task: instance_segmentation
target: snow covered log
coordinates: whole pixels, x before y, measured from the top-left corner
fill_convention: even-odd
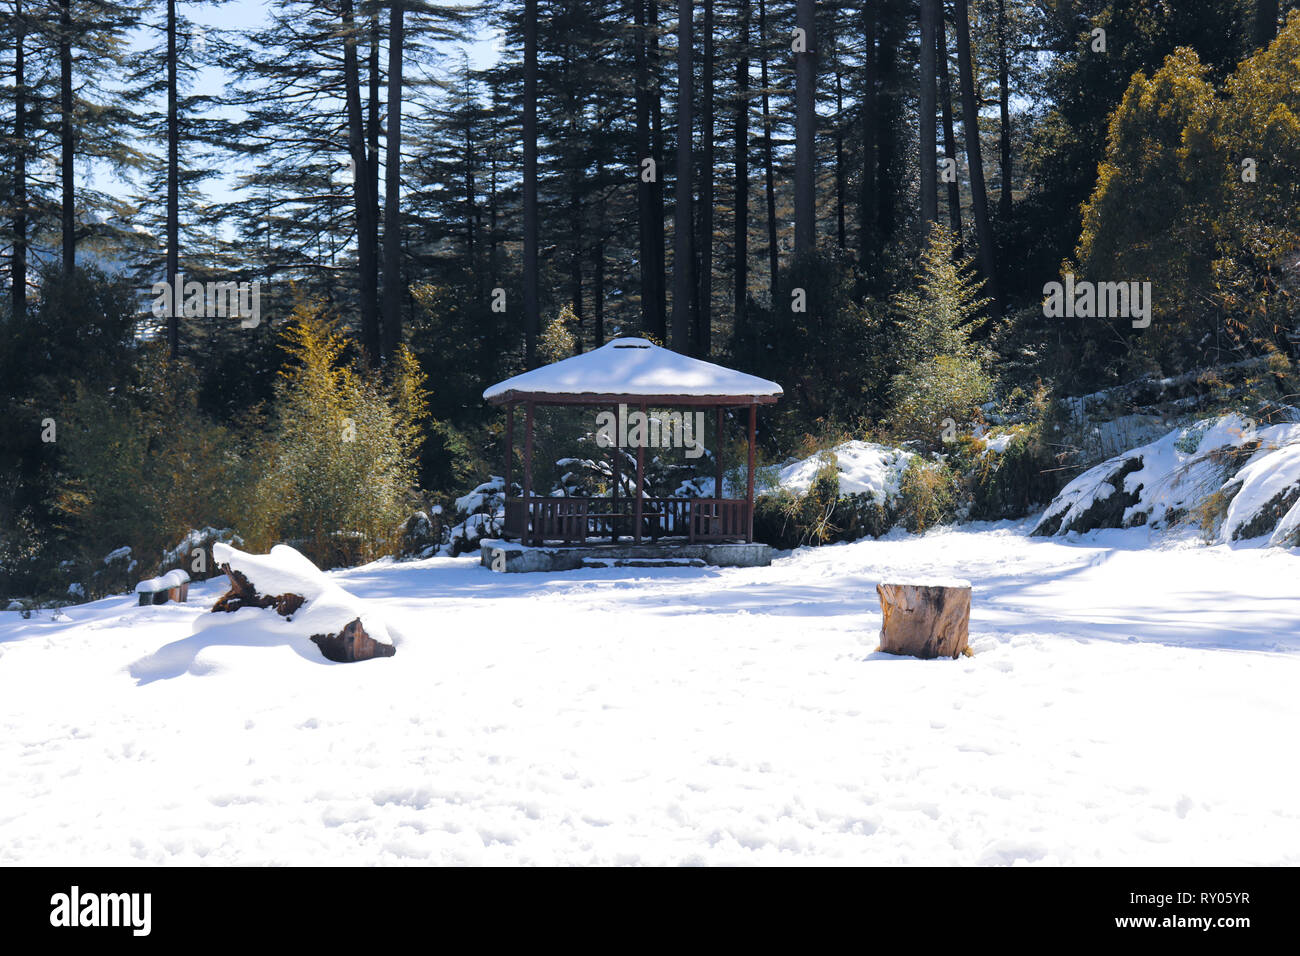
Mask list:
[[[137,585],[135,590],[139,597],[138,604],[142,606],[166,603],[169,600],[181,603],[187,602],[188,591],[190,576],[182,569],[175,569],[161,576],[141,581]]]
[[[881,644],[879,651],[928,659],[944,656],[955,658],[967,650],[971,594],[970,582],[882,583],[876,586],[882,612]]]
[[[243,644],[249,632],[262,632],[270,644],[287,638],[305,656],[321,655],[333,662],[351,662],[395,655],[395,647],[382,618],[356,597],[343,589],[294,548],[277,544],[268,555],[250,555],[221,542],[213,545],[214,559],[230,580],[230,589],[213,605],[213,614],[196,623],[196,632],[224,626],[240,630]],[[251,614],[249,610],[274,613]]]

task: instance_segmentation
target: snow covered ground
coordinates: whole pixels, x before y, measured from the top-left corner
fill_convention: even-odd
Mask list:
[[[221,590],[216,582],[192,585],[189,604],[138,608],[128,595],[30,618],[0,612],[0,863],[437,863],[1300,864],[1300,776],[1292,744],[1300,719],[1300,550],[1196,545],[1132,529],[1064,539],[1028,539],[1027,525],[1003,523],[799,551],[760,569],[604,569],[559,574],[495,575],[469,557],[377,564],[332,576],[352,594],[377,602],[399,646],[396,658],[335,666],[258,632],[190,631]],[[941,573],[973,580],[972,658],[926,662],[874,654],[880,621],[875,582]]]

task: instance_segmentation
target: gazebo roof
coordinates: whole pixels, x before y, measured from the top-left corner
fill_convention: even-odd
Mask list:
[[[616,338],[601,347],[515,376],[484,390],[483,399],[498,404],[529,400],[545,404],[579,404],[630,400],[671,404],[763,404],[775,402],[784,392],[777,383],[668,350],[639,337]]]

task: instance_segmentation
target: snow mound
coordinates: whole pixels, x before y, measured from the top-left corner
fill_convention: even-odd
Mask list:
[[[842,443],[831,450],[836,459],[841,495],[866,494],[884,503],[898,497],[902,476],[915,454],[900,449],[868,442],[855,440]],[[822,455],[817,454],[784,466],[778,474],[778,486],[800,494],[806,493],[823,464]]]
[[[242,574],[262,595],[296,594],[304,598],[302,606],[285,618],[270,608],[245,608],[229,613],[208,613],[195,618],[193,633],[211,636],[213,631],[223,628],[240,632],[241,639],[235,643],[247,643],[251,631],[269,643],[283,643],[287,636],[297,651],[312,659],[318,659],[320,654],[310,641],[311,636],[339,634],[352,621],[359,620],[366,633],[377,642],[391,646],[395,643],[382,617],[370,606],[338,585],[297,550],[287,545],[275,545],[267,555],[248,554],[222,542],[213,544],[214,561]]]
[[[1230,414],[1175,429],[1155,441],[1113,457],[1078,476],[1059,493],[1034,527],[1034,535],[1061,535],[1104,528],[1169,527],[1218,494],[1229,501],[1218,535],[1225,542],[1272,534],[1271,543],[1284,543],[1300,529],[1300,512],[1294,507],[1300,499],[1300,424],[1261,427],[1239,414]]]

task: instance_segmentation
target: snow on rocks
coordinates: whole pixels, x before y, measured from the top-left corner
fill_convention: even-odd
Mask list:
[[[1254,538],[1272,532],[1270,544],[1284,544],[1295,537],[1292,532],[1293,520],[1300,520],[1300,424],[1284,424],[1258,430],[1259,448],[1242,469],[1223,486],[1222,494],[1232,497],[1220,531],[1220,540],[1224,542]]]
[[[1230,414],[1214,419],[1206,419],[1173,431],[1158,440],[1116,456],[1084,472],[1068,484],[1051,503],[1033,530],[1034,535],[1053,535],[1091,531],[1099,528],[1166,527],[1181,519],[1223,485],[1224,478],[1260,443],[1254,423],[1240,415]]]
[[[902,476],[915,455],[905,450],[864,441],[852,440],[840,444],[830,450],[836,457],[840,495],[866,494],[882,503],[887,503],[898,496]],[[778,473],[777,482],[781,487],[800,494],[806,493],[825,461],[820,453],[784,466]]]
[[[193,633],[212,638],[214,629],[240,630],[242,643],[247,643],[249,633],[265,636],[269,643],[282,643],[287,636],[298,652],[311,658],[311,643],[330,661],[343,662],[393,656],[396,648],[380,615],[334,582],[301,553],[287,545],[276,545],[268,555],[251,555],[219,542],[213,546],[215,561],[230,578],[231,589],[216,602],[211,613],[195,620]],[[248,609],[274,612],[255,615],[236,613]]]

